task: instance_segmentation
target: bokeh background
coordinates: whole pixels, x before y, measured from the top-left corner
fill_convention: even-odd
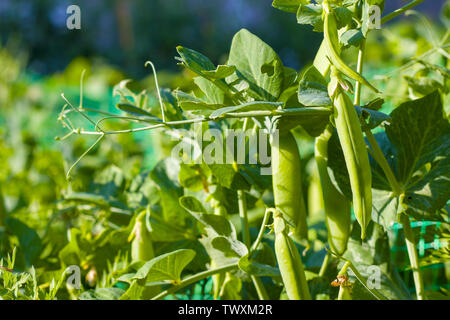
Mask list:
[[[320,42],[320,34],[311,32],[310,28],[298,25],[295,20],[296,16],[272,9],[270,0],[115,0],[102,1],[82,0],[76,1],[60,0],[0,0],[0,37],[3,43],[9,39],[14,39],[19,42],[20,48],[28,54],[27,66],[30,71],[42,74],[47,74],[62,70],[76,57],[101,58],[122,70],[132,78],[142,77],[147,73],[142,64],[150,58],[161,69],[178,70],[173,58],[176,54],[175,47],[181,44],[186,47],[199,49],[214,61],[218,62],[226,58],[222,54],[227,52],[233,35],[241,28],[247,28],[270,44],[280,56],[286,65],[298,69],[311,60]],[[71,31],[66,28],[66,8],[72,4],[80,5],[82,18],[82,26],[80,31]],[[414,8],[429,16],[436,19],[445,0],[430,0]],[[386,13],[405,4],[405,0],[386,0]]]

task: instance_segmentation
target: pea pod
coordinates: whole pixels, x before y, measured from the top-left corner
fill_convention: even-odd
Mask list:
[[[294,239],[299,241],[307,239],[307,217],[306,208],[303,196],[301,177],[301,161],[296,141],[291,132],[287,131],[280,134],[278,143],[272,143],[272,178],[275,207],[281,212],[288,223],[293,226],[291,235]]]
[[[147,214],[151,214],[150,207],[148,207],[147,212],[143,211],[137,216],[133,230],[129,237],[129,241],[132,241],[131,246],[131,252],[132,262],[142,261],[147,262],[155,257],[154,253],[152,240],[150,231],[147,226],[146,220],[147,218]],[[133,284],[132,287],[139,287],[140,295],[140,299],[150,299],[156,295],[160,290],[160,286],[154,286],[146,287],[145,282],[140,284],[138,280],[138,282]]]
[[[328,232],[328,242],[331,250],[341,256],[346,250],[350,233],[351,217],[351,208],[350,203],[340,191],[336,189],[331,180],[327,171],[328,155],[328,142],[332,134],[332,127],[328,126],[322,135],[316,138],[315,145],[315,158],[319,174],[325,213],[325,220]]]
[[[346,65],[343,61],[340,56],[340,52],[338,30],[336,17],[334,12],[331,6],[327,0],[322,3],[324,10],[324,39],[326,51],[328,57],[333,65],[342,73],[348,77],[365,85],[375,92],[380,93],[378,89],[368,82],[363,76]]]
[[[154,253],[152,241],[150,232],[147,227],[146,222],[146,212],[142,211],[136,219],[134,228],[132,233],[130,236],[130,240],[133,236],[132,244],[131,245],[132,249],[131,251],[132,261],[146,261],[150,260],[154,258]]]
[[[359,118],[350,98],[342,89],[339,85],[333,88],[334,93],[332,97],[335,109],[334,118],[339,139],[342,148],[347,169],[349,176],[352,193],[352,200],[355,216],[361,227],[361,239],[365,238],[366,228],[371,220],[372,200],[372,193],[371,188],[372,180],[371,169]],[[333,82],[337,82],[332,80],[329,86],[333,86]],[[333,70],[331,74],[336,74]]]
[[[311,298],[305,275],[303,264],[301,260],[300,255],[292,239],[288,235],[287,229],[288,229],[282,214],[277,211],[274,217],[275,245],[275,251],[278,264],[286,292],[290,300],[311,300]]]
[[[352,291],[351,286],[349,286],[341,285],[339,291],[338,296],[338,300],[353,300],[352,297]]]

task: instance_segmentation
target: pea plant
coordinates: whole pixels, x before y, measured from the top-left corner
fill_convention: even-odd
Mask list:
[[[153,70],[158,104],[151,103],[147,91],[133,92],[127,79],[114,88],[119,114],[90,109],[83,105],[83,77],[78,107],[63,95],[66,103],[58,119],[69,132],[63,139],[76,135],[94,136],[96,140],[68,171],[68,179],[76,173],[76,165],[101,142],[112,136],[151,130],[161,143],[164,157],[152,170],[132,178],[123,176],[117,167],[108,168],[101,188],[112,191],[114,196],[87,193],[67,193],[64,202],[87,205],[104,213],[99,234],[84,240],[76,229],[71,229],[71,244],[64,248],[59,257],[68,265],[73,256],[84,250],[84,269],[93,270],[87,277],[98,284],[93,288],[86,287],[78,298],[93,299],[162,299],[187,294],[196,288],[209,291],[214,299],[285,299],[298,300],[321,299],[424,299],[436,297],[427,290],[417,249],[418,235],[410,224],[422,221],[440,222],[436,232],[443,239],[448,236],[449,156],[450,127],[443,105],[448,99],[448,31],[443,35],[430,29],[433,39],[429,49],[420,57],[409,61],[396,72],[415,71],[404,75],[408,87],[396,94],[402,101],[398,105],[381,74],[364,75],[366,43],[373,33],[389,32],[388,22],[402,14],[419,14],[411,9],[424,0],[414,0],[395,11],[378,17],[372,13],[383,12],[385,0],[274,0],[272,7],[295,15],[299,24],[312,26],[312,32],[323,33],[323,39],[313,63],[299,72],[284,65],[278,54],[260,38],[244,28],[234,35],[226,63],[217,65],[198,51],[178,45],[176,60],[194,77],[188,90],[160,88],[153,62],[145,63]],[[415,289],[410,292],[392,261],[390,231],[394,223],[402,228]],[[313,165],[315,197],[307,197],[305,178]],[[97,252],[115,252],[103,268],[95,264]],[[436,259],[448,259],[448,242],[442,242],[443,250],[436,250]],[[129,129],[111,129],[118,120],[133,124]],[[72,118],[80,116],[91,129],[75,125]],[[314,141],[310,156],[302,147],[307,139]],[[379,17],[380,31],[371,27]],[[392,113],[383,112],[390,105]]]

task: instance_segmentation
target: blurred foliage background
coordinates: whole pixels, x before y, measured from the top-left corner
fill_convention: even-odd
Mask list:
[[[270,0],[138,0],[134,1],[126,0],[93,1],[87,0],[69,1],[65,0],[2,0],[0,4],[0,38],[4,42],[11,38],[20,42],[20,48],[28,54],[28,69],[41,75],[63,70],[75,57],[100,58],[117,67],[134,79],[146,75],[142,64],[150,58],[161,69],[178,70],[172,58],[176,55],[175,47],[181,44],[189,48],[201,47],[204,54],[217,63],[227,58],[222,54],[227,51],[233,35],[241,28],[247,28],[272,46],[287,66],[298,69],[311,60],[320,43],[320,34],[311,32],[311,28],[299,27],[294,16],[272,9]],[[71,31],[66,28],[66,8],[72,4],[80,5],[81,11],[81,31]],[[420,5],[415,9],[433,18],[438,18],[439,10],[446,0],[431,0]],[[386,4],[386,12],[390,11],[401,6],[406,1],[400,0],[388,0]]]

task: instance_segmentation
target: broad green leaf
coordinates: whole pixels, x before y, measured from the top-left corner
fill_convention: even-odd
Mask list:
[[[148,282],[171,281],[177,283],[181,281],[181,274],[184,268],[192,261],[196,254],[195,251],[188,249],[182,249],[161,255],[145,263],[137,272],[133,279],[144,279]]]
[[[203,73],[206,77],[214,79],[223,79],[231,75],[236,71],[236,67],[235,66],[223,65],[218,65],[216,69],[213,71],[204,71]]]
[[[249,85],[248,93],[257,100],[268,101],[276,101],[283,89],[284,72],[284,68],[281,60],[272,48],[256,36],[245,29],[241,29],[233,38],[228,61],[227,64],[236,66],[236,74],[227,78],[227,82],[232,82],[239,78],[245,80]]]
[[[382,112],[377,111],[360,107],[359,106],[355,106],[358,115],[361,120],[363,130],[368,129],[373,129],[384,123],[389,123],[390,117],[390,116]]]
[[[202,75],[204,71],[213,71],[216,69],[214,65],[209,58],[198,52],[197,51],[180,46],[177,46],[177,51],[180,57],[175,58],[178,60],[186,67],[198,74]]]
[[[271,3],[273,7],[286,12],[292,13],[296,13],[297,11],[299,6],[303,4],[307,4],[311,1],[307,0],[275,0]]]
[[[252,252],[252,256],[250,259],[247,253],[247,255],[241,257],[238,265],[241,270],[249,274],[257,276],[262,276],[279,277],[280,275],[279,269],[276,266],[277,262],[272,249],[267,243],[262,242],[255,251]]]
[[[350,10],[345,7],[338,7],[334,9],[334,10],[336,17],[338,29],[345,27],[351,23],[353,14]]]
[[[345,46],[343,47],[353,46],[358,47],[361,42],[364,38],[363,34],[360,29],[351,29],[344,32],[340,35],[340,42]]]
[[[250,186],[248,182],[242,175],[240,171],[236,171],[235,166],[228,164],[210,164],[209,167],[213,175],[217,179],[217,183],[229,189],[236,190],[242,189],[243,190],[249,190],[251,186]]]
[[[436,91],[423,98],[405,103],[396,108],[391,114],[391,124],[386,127],[386,132],[395,150],[394,166],[397,179],[406,191],[405,204],[407,208],[407,213],[417,219],[439,219],[435,212],[444,206],[450,197],[450,182],[448,175],[450,164],[450,124],[444,116],[440,93]]]
[[[226,257],[241,257],[247,254],[248,252],[247,247],[241,242],[235,239],[234,239],[227,237],[219,236],[212,239],[211,244],[213,248],[222,252],[223,252]]]
[[[433,92],[437,89],[441,89],[443,88],[442,84],[437,81],[437,80],[427,77],[421,77],[415,78],[408,76],[404,76],[404,78],[407,82],[409,87],[415,91],[417,93],[421,95],[427,95]]]
[[[20,247],[20,253],[24,256],[26,266],[28,267],[32,265],[38,257],[41,252],[42,248],[42,241],[36,231],[23,222],[17,219],[9,216],[6,220],[6,224],[10,232],[16,236],[19,242]]]
[[[179,90],[176,90],[175,93],[179,106],[185,111],[191,111],[216,110],[225,106],[222,104],[210,103],[198,98],[191,95],[183,92]]]
[[[184,223],[185,212],[180,206],[178,201],[179,197],[183,194],[183,190],[179,184],[178,179],[180,166],[179,162],[173,158],[167,158],[160,161],[151,172],[150,175],[152,179],[158,186],[160,192],[161,202],[163,209],[164,221],[180,226],[184,226],[185,222]]]
[[[298,101],[302,104],[306,106],[328,106],[332,105],[331,99],[328,94],[327,85],[327,81],[317,69],[313,66],[310,66],[305,72],[299,84],[298,93]]]
[[[204,225],[206,231],[208,235],[217,236],[222,236],[229,237],[236,240],[236,233],[233,225],[224,217],[206,213],[206,210],[200,201],[195,198],[191,196],[182,196],[179,201],[182,207],[186,210],[197,220]]]
[[[272,266],[267,265],[252,261],[248,259],[248,256],[243,256],[239,261],[239,268],[243,271],[249,274],[256,276],[268,276],[273,277],[280,276],[280,272],[279,269]]]
[[[211,114],[209,118],[214,119],[224,115],[228,113],[233,113],[238,111],[242,112],[255,111],[273,111],[284,104],[281,102],[272,102],[258,101],[250,102],[236,106],[231,106],[222,108],[215,111]]]
[[[323,31],[322,10],[322,6],[317,4],[308,4],[306,5],[300,5],[297,12],[297,23],[305,25],[310,25],[314,27],[313,31],[321,32]]]
[[[205,95],[203,99],[202,100],[210,104],[217,105],[223,105],[224,103],[225,95],[223,91],[221,90],[215,85],[210,81],[204,78],[200,77],[193,78],[195,83]]]
[[[115,106],[122,111],[134,116],[139,117],[148,122],[159,123],[163,121],[157,117],[154,116],[150,113],[146,111],[131,104],[123,103],[119,103]]]
[[[401,280],[393,264],[391,263],[389,241],[387,234],[380,225],[373,222],[369,225],[366,239],[363,243],[360,238],[360,226],[354,221],[351,237],[348,244],[348,248],[344,256],[346,259],[350,260],[358,271],[367,281],[369,285],[378,285],[374,282],[379,280],[380,287],[376,289],[383,295],[389,299],[398,299],[402,300],[411,298],[405,285]],[[361,285],[359,281],[348,271],[355,285],[354,290],[354,300],[367,299],[375,299],[371,293]],[[377,277],[378,273],[380,277]]]

